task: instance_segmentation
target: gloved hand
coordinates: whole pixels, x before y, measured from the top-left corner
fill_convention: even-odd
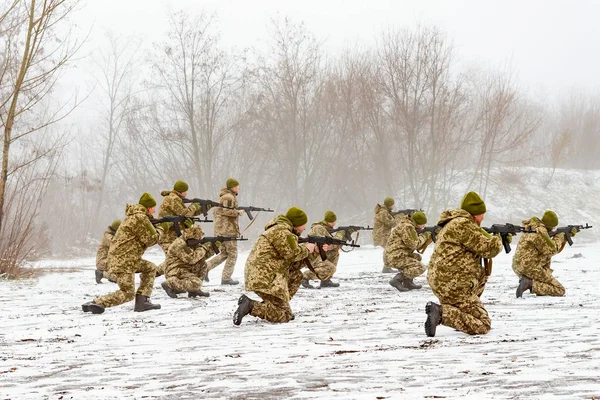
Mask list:
[[[427,231],[423,232],[422,231],[421,236],[423,236],[424,237],[426,241],[430,239],[432,235],[431,236],[431,232]]]
[[[190,229],[194,224],[194,221],[192,219],[188,218],[187,218],[183,221],[183,225],[184,225],[186,229]]]
[[[577,228],[573,227],[570,232],[570,236],[573,237],[579,232]]]
[[[215,243],[216,247],[219,248],[221,247],[222,243],[223,242],[218,241],[216,242]]]
[[[195,209],[194,216],[196,216],[200,215],[202,211],[202,207],[200,203],[192,203],[192,205],[194,208]],[[208,206],[208,210],[210,207],[211,206]]]
[[[351,235],[357,232],[357,231],[358,230],[354,229],[350,228],[352,229],[348,229],[348,231],[347,231],[349,235]]]
[[[435,234],[438,235],[441,231],[441,227],[437,226],[435,230]]]
[[[506,235],[507,241],[509,244],[513,242],[512,241],[513,235],[512,234],[508,234]]]

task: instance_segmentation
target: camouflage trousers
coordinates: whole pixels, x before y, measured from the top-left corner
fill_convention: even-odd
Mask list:
[[[541,296],[564,296],[566,291],[562,284],[552,275],[553,270],[549,268],[533,268],[521,269],[520,267],[513,264],[513,269],[519,277],[525,276],[533,281],[531,292]]]
[[[104,260],[100,262],[97,262],[96,267],[96,269],[103,272],[103,278],[107,279],[112,282],[116,282],[116,278],[114,274],[111,274],[108,270],[108,264],[107,259]]]
[[[250,315],[272,322],[279,323],[289,322],[292,318],[292,311],[289,301],[263,292],[255,292],[262,300],[262,302],[255,301]],[[288,289],[291,300],[298,290],[302,280],[303,276],[299,269],[291,269],[288,279]]]
[[[113,274],[107,271],[103,271],[103,278],[104,278],[112,282],[117,282],[117,277]]]
[[[158,243],[161,248],[164,252],[166,258],[168,250],[170,246],[173,242],[175,240],[168,241],[167,239],[163,239],[165,240],[159,243]],[[156,278],[165,274],[166,267],[166,263],[164,262],[160,264],[159,264],[156,269]]]
[[[410,256],[402,257],[399,261],[395,262],[391,262],[386,266],[399,270],[407,279],[413,279],[420,276],[424,273],[426,269],[426,265],[421,262],[421,256],[416,253]]]
[[[151,296],[153,286],[156,275],[156,265],[146,260],[141,260],[132,267],[121,269],[111,269],[109,272],[115,276],[119,289],[120,290],[94,299],[94,302],[105,307],[113,307],[135,299],[136,293],[147,297]],[[141,273],[141,281],[137,293],[135,290],[135,273]]]
[[[321,280],[326,280],[331,278],[335,273],[337,269],[337,264],[339,260],[339,253],[335,252],[337,253],[331,254],[327,253],[327,260],[323,262],[319,256],[316,260],[312,261],[311,260],[311,264],[317,273],[318,273],[319,277],[312,271],[308,269],[303,273],[303,279],[308,280],[319,280],[320,276]]]
[[[175,291],[180,293],[187,292],[196,292],[202,289],[203,280],[207,271],[206,265],[207,266],[206,262],[204,260],[188,268],[177,268],[168,270],[166,274],[166,281],[168,286]]]
[[[222,274],[222,280],[230,280],[234,271],[235,265],[237,260],[238,254],[237,241],[229,241],[221,244],[219,249],[220,253],[212,258],[208,262],[208,271],[210,271],[218,266],[225,261],[225,265]]]
[[[442,283],[437,285],[435,281],[428,280],[434,294],[440,301],[442,308],[442,325],[448,326],[470,335],[487,334],[491,329],[491,320],[480,299],[485,287],[487,281],[487,277],[482,270],[482,274],[478,281],[478,284],[468,290],[462,291],[450,290],[448,286]]]

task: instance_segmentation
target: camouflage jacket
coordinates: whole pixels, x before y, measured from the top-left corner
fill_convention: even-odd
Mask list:
[[[444,211],[441,215],[438,224],[442,228],[437,237],[437,241],[430,261],[429,268],[428,280],[432,288],[443,285],[448,292],[467,292],[478,286],[483,276],[482,258],[492,258],[499,254],[502,249],[502,242],[499,236],[491,236],[483,231],[477,224],[474,218],[466,211],[459,209],[458,210]]]
[[[373,235],[373,242],[375,246],[381,246],[385,247],[389,238],[390,233],[396,222],[394,218],[391,214],[390,209],[384,206],[377,204],[374,211],[375,213],[372,235]]]
[[[127,204],[126,209],[126,217],[117,231],[109,250],[108,259],[111,273],[115,269],[120,270],[133,267],[140,261],[146,249],[156,244],[162,231],[155,228],[150,221],[150,216],[145,207],[139,204]]]
[[[238,205],[236,198],[237,194],[230,189],[226,188],[222,188],[220,193],[219,202],[222,205],[227,208],[219,207],[213,208],[214,218],[214,232],[215,236],[239,236],[240,234],[238,219],[239,221],[239,211],[235,209]]]
[[[167,216],[184,216],[189,217],[198,215],[201,211],[201,207],[196,204],[192,204],[188,207],[186,207],[180,195],[175,191],[165,191],[161,193],[164,197],[158,211],[158,219]],[[172,223],[165,223],[164,225],[167,229],[164,236],[161,238],[161,242],[171,243],[177,236]],[[184,226],[180,225],[183,230]]]
[[[213,248],[211,243],[206,243],[193,247],[189,247],[186,241],[187,237],[184,235],[176,239],[171,245],[168,250],[165,262],[165,276],[166,278],[178,276],[182,272],[190,272],[195,273],[203,267],[206,263],[206,259],[210,258],[214,253]]]
[[[110,226],[104,233],[98,248],[96,258],[96,268],[103,271],[108,271],[108,255],[109,249],[114,237],[115,233]]]
[[[562,247],[566,240],[565,234],[559,234],[550,239],[547,229],[542,221],[536,217],[523,221],[523,226],[537,232],[535,233],[527,233],[523,234],[519,241],[513,260],[513,268],[527,275],[527,271],[544,268],[550,268],[551,259]]]
[[[298,246],[298,236],[295,232],[291,222],[284,215],[280,215],[267,224],[263,233],[259,237],[252,249],[245,265],[245,286],[247,291],[254,291],[269,294],[285,301],[290,301],[290,294],[288,288],[289,271],[291,266],[309,256],[309,250],[304,246]]]
[[[403,260],[409,257],[418,249],[423,246],[426,241],[426,237],[422,235],[418,235],[416,231],[416,225],[409,216],[403,216],[397,226],[392,231],[386,246],[385,251],[387,259],[391,264],[395,265],[399,264]]]

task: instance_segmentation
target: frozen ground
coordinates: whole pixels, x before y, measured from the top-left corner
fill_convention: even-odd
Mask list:
[[[65,399],[160,398],[183,399],[216,398],[247,399],[312,398],[363,399],[422,399],[427,398],[590,399],[600,397],[600,308],[598,298],[600,247],[593,245],[575,245],[556,257],[555,273],[568,289],[564,298],[545,298],[528,295],[518,300],[513,297],[517,281],[510,268],[510,257],[503,254],[496,259],[493,274],[483,297],[493,322],[493,330],[487,336],[471,337],[441,326],[435,339],[426,338],[423,328],[425,302],[435,299],[428,288],[402,295],[386,283],[391,276],[380,274],[381,249],[363,248],[342,256],[337,275],[341,288],[313,291],[301,289],[292,304],[297,320],[279,326],[247,317],[241,327],[234,327],[231,318],[242,288],[217,286],[218,273],[212,272],[213,283],[206,285],[212,296],[207,300],[169,299],[160,288],[161,278],[157,279],[153,299],[163,305],[160,311],[134,314],[131,303],[111,309],[100,315],[83,314],[79,305],[95,296],[115,289],[114,284],[94,284],[92,259],[45,264],[58,267],[73,266],[81,267],[74,272],[49,273],[34,281],[0,282],[0,399]],[[238,279],[243,275],[243,256],[236,269]],[[158,252],[150,258],[160,260]]]

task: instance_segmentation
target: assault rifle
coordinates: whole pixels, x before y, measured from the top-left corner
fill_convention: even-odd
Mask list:
[[[201,219],[198,217],[174,216],[166,216],[158,219],[152,218],[151,217],[150,222],[154,225],[158,225],[165,222],[172,223],[177,236],[181,236],[182,232],[181,233],[181,228],[179,224],[184,222],[187,218],[196,222],[214,222],[211,220],[205,219]]]
[[[426,232],[430,232],[431,236],[431,240],[435,243],[437,239],[437,233],[441,228],[440,226],[436,225],[435,226],[427,227],[421,228],[423,229],[418,229],[416,230],[418,234],[420,234]]]
[[[490,227],[483,227],[482,229],[491,234],[499,234],[502,240],[502,243],[507,254],[511,251],[510,243],[508,239],[508,235],[515,235],[519,233],[535,233],[535,231],[521,226],[508,223],[504,224],[495,224]]]
[[[400,214],[407,215],[411,215],[414,213],[421,211],[424,211],[421,209],[406,209],[402,210],[392,211],[389,213],[393,216],[399,215]]]
[[[241,210],[245,211],[251,222],[254,218],[251,213],[252,212],[258,212],[262,211],[267,212],[274,212],[274,210],[272,209],[263,208],[251,206],[245,206],[241,207],[237,207],[237,210]]]
[[[348,242],[344,240],[326,236],[314,236],[310,235],[306,238],[300,237],[299,239],[299,243],[312,243],[317,245],[319,252],[322,261],[326,261],[327,257],[326,253],[323,248],[324,245],[335,245],[352,247],[356,248],[361,247],[352,242]]]
[[[208,219],[208,212],[210,208],[215,207],[224,207],[219,203],[208,199],[204,199],[194,198],[193,199],[183,198],[183,203],[196,203],[200,204],[201,208],[201,212],[203,216],[204,216],[206,221],[203,222],[210,222],[206,219]]]
[[[350,231],[357,232],[363,230],[372,230],[374,229],[370,227],[356,226],[351,225],[349,226],[341,226],[334,228],[328,229],[328,233],[332,234],[343,230],[346,241],[353,241]]]
[[[569,246],[573,246],[573,243],[571,235],[571,232],[574,228],[578,232],[584,229],[590,229],[593,227],[586,223],[586,225],[568,225],[564,227],[560,227],[550,232],[549,231],[549,236],[552,237],[556,236],[557,234],[564,233]]]
[[[204,237],[201,239],[187,239],[186,242],[189,247],[193,247],[199,245],[199,244],[210,243],[212,244],[212,247],[215,254],[221,253],[216,244],[218,242],[223,243],[221,242],[234,241],[245,241],[249,240],[242,237],[226,236],[216,236],[214,237]]]

